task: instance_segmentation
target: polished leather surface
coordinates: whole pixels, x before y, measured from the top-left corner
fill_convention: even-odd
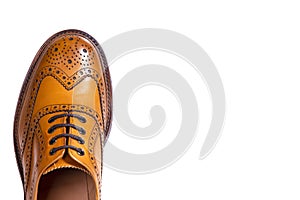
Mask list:
[[[111,86],[109,73],[105,57],[99,44],[90,35],[78,30],[67,30],[55,34],[44,43],[34,59],[25,79],[20,95],[15,115],[14,132],[15,151],[24,188],[25,199],[37,199],[38,188],[41,177],[60,168],[72,168],[80,170],[90,175],[98,189],[96,195],[100,200],[100,194],[102,170],[102,151],[110,129],[111,119]]]

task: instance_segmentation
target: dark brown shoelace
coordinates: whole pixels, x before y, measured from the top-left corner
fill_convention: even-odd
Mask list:
[[[70,118],[74,118],[78,119],[81,123],[86,123],[86,119],[82,116],[77,114],[70,113],[70,110],[69,112],[61,114],[56,115],[50,118],[49,117],[48,123],[54,123],[57,119],[66,117],[66,123],[59,124],[55,124],[48,129],[48,134],[52,134],[56,129],[64,127],[66,128],[66,133],[61,133],[52,137],[50,141],[49,142],[50,145],[52,145],[60,138],[66,138],[66,145],[64,145],[52,148],[49,153],[51,154],[49,155],[53,155],[58,151],[64,149],[71,149],[75,151],[80,155],[82,156],[84,155],[84,151],[82,149],[68,144],[68,138],[70,138],[76,140],[81,144],[84,144],[85,142],[81,137],[70,133],[71,128],[76,130],[82,135],[86,134],[86,132],[83,128],[76,125],[70,123]]]

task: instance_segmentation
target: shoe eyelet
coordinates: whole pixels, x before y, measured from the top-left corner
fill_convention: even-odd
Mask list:
[[[78,149],[80,150],[76,152],[81,156],[84,156],[85,153],[84,152],[82,149]]]
[[[78,140],[79,144],[84,144],[86,142],[83,140]]]
[[[54,145],[52,144],[56,143],[56,140],[51,139],[49,142],[49,145]]]
[[[55,154],[55,153],[54,149],[51,149],[49,153],[51,156]]]

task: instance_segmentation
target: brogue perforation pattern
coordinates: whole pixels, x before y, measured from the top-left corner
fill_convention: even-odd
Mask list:
[[[38,72],[38,76],[35,81],[34,86],[33,86],[27,113],[27,121],[29,121],[31,117],[36,97],[38,93],[38,90],[43,79],[48,76],[52,76],[54,78],[64,86],[66,90],[71,90],[83,80],[87,77],[90,77],[95,80],[100,98],[101,98],[101,94],[105,94],[104,93],[103,81],[97,71],[91,68],[84,68],[78,71],[70,77],[67,76],[60,68],[53,66],[48,66],[43,68]],[[101,99],[101,103],[102,113],[103,118],[101,122],[101,125],[106,120],[105,115],[107,111],[105,109],[106,103],[104,99]],[[28,134],[23,134],[24,137],[22,138],[21,147],[21,155],[23,155],[24,147],[25,144],[27,140]],[[25,130],[28,130],[28,124],[29,123],[25,124]]]

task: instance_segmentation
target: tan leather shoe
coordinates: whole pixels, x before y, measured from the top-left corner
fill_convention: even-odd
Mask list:
[[[112,109],[110,76],[104,53],[96,40],[86,33],[78,30],[67,30],[58,33],[49,38],[40,49],[34,59],[23,84],[20,94],[15,116],[14,127],[14,139],[16,156],[24,188],[25,200],[37,199],[42,200],[93,200],[100,199],[100,193],[102,170],[102,150],[110,129]]]

